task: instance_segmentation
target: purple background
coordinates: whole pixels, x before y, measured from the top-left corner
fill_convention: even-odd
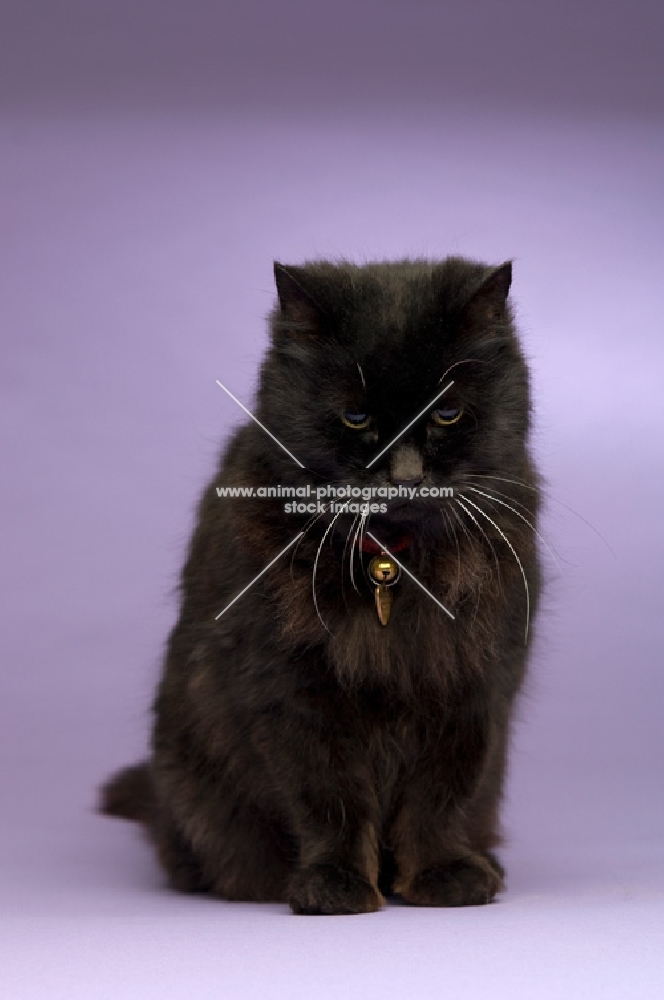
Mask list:
[[[362,2],[327,5],[298,2],[18,2],[3,2],[0,57],[2,265],[3,589],[0,997],[12,1000],[137,997],[435,997],[458,990],[471,997],[658,998],[664,974],[664,901],[661,596],[664,408],[662,401],[662,5],[642,2]],[[217,377],[249,404],[273,295],[271,262],[324,255],[370,258],[450,252],[515,263],[514,300],[533,373],[537,414],[535,448],[554,497],[547,508],[543,532],[559,554],[560,569],[549,559],[549,582],[528,689],[521,703],[505,817],[510,888],[497,906],[455,912],[394,907],[358,918],[295,919],[282,907],[219,903],[170,895],[135,827],[94,815],[95,786],[110,770],[143,754],[160,651],[176,610],[173,591],[196,500],[222,439],[243,415],[215,384]]]

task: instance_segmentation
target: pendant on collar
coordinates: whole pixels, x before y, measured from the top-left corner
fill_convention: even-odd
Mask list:
[[[375,603],[379,622],[384,626],[388,625],[393,599],[393,594],[390,588],[398,582],[402,571],[394,559],[384,551],[379,555],[374,557],[369,564],[368,570],[370,578],[375,587]]]

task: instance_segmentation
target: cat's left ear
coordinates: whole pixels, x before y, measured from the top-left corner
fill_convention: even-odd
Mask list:
[[[281,314],[278,316],[277,327],[280,332],[289,332],[293,334],[306,334],[316,332],[321,316],[321,310],[310,293],[305,287],[306,277],[301,273],[302,269],[297,267],[286,267],[275,260],[274,265],[274,273]]]
[[[472,325],[501,321],[506,315],[506,302],[512,279],[512,261],[507,261],[491,271],[467,304],[464,310],[465,317]]]

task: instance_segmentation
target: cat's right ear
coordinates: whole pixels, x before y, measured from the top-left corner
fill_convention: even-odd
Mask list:
[[[512,262],[508,261],[489,271],[483,282],[466,305],[464,309],[464,317],[468,326],[475,327],[502,321],[506,317],[507,299],[512,279]]]
[[[274,265],[274,273],[279,303],[279,309],[273,318],[273,327],[276,333],[294,336],[311,334],[317,332],[321,316],[321,310],[309,292],[305,289],[301,269],[297,267],[286,267],[275,260]]]

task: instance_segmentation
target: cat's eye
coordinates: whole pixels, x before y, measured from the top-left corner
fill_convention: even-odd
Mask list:
[[[451,406],[438,408],[432,411],[431,416],[433,423],[439,426],[447,426],[456,423],[462,415],[463,411],[463,406]]]
[[[343,413],[341,418],[344,425],[350,428],[359,430],[367,428],[371,421],[371,417],[364,413],[360,413],[352,411],[347,411]]]

